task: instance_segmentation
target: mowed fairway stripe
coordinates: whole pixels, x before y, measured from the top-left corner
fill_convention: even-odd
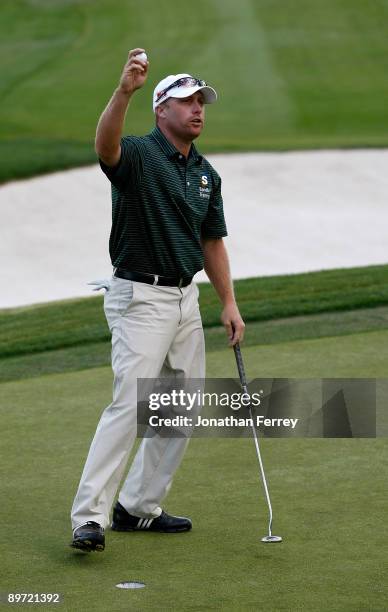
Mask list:
[[[213,112],[207,126],[207,132],[221,136],[233,133],[233,142],[243,144],[245,138],[247,146],[252,133],[258,134],[270,121],[273,127],[273,131],[277,132],[293,124],[295,110],[287,91],[287,84],[276,67],[268,40],[266,31],[261,24],[252,0],[243,0],[237,4],[234,0],[212,0],[212,6],[216,13],[217,26],[207,46],[198,47],[199,57],[192,60],[193,68],[197,63],[211,66],[213,74],[223,74],[227,65],[230,76],[224,80],[222,88],[219,92],[221,105]],[[240,117],[235,116],[236,107],[241,109]],[[236,122],[241,125],[240,135],[236,130]],[[228,122],[232,117],[228,112],[233,114],[233,121]]]

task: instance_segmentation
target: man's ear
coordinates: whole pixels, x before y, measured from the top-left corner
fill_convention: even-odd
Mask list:
[[[167,101],[160,104],[160,105],[156,107],[155,112],[156,110],[156,115],[157,121],[159,118],[163,118],[165,115],[166,110],[168,106],[168,102]]]

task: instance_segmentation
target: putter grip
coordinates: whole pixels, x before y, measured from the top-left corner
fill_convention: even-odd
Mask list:
[[[239,343],[236,343],[233,347],[235,354],[236,361],[239,373],[240,381],[242,385],[242,386],[246,386],[247,384],[246,378],[243,361],[240,347]]]

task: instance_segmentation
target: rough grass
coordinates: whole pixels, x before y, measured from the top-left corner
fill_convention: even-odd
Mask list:
[[[388,304],[387,265],[342,269],[290,275],[247,279],[235,281],[236,296],[243,318],[247,323],[272,320],[328,312],[337,313],[356,309],[371,308]],[[0,358],[7,357],[89,344],[109,340],[109,333],[102,309],[102,296],[76,299],[4,310],[0,311]],[[200,285],[200,304],[204,327],[209,328],[220,326],[220,304],[213,287],[206,282]]]
[[[373,308],[339,312],[300,316],[264,321],[253,322],[247,325],[244,343],[244,349],[256,345],[261,347],[299,340],[344,336],[362,332],[377,331],[381,332],[388,329],[388,307]],[[0,359],[0,382],[69,371],[74,371],[110,365],[111,352],[110,339],[99,342],[24,354]],[[223,326],[205,328],[206,351],[209,356],[212,352],[225,349],[227,342],[227,337]]]

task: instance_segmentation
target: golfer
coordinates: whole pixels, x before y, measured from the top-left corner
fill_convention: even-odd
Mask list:
[[[205,356],[204,337],[198,303],[198,289],[192,279],[196,272],[204,268],[218,295],[223,307],[221,318],[227,332],[231,346],[243,339],[244,324],[235,301],[227,254],[223,240],[227,233],[224,219],[220,177],[207,160],[199,154],[193,142],[203,131],[205,116],[205,104],[216,102],[216,91],[203,81],[186,74],[169,75],[157,84],[153,96],[153,107],[157,124],[150,134],[142,137],[122,136],[125,115],[133,94],[145,84],[150,64],[137,56],[145,50],[138,48],[130,51],[117,88],[98,122],[95,145],[102,170],[111,182],[112,196],[112,225],[109,247],[114,273],[104,297],[104,310],[112,336],[113,401],[103,412],[91,445],[71,511],[73,534],[72,546],[86,551],[103,550],[105,546],[105,528],[137,434],[137,378],[156,378],[164,376],[205,379]],[[157,435],[142,440],[113,510],[112,530],[121,531],[183,532],[192,529],[190,518],[168,515],[161,507],[162,502],[171,487],[173,476],[183,457],[188,441],[187,437],[168,438]]]

